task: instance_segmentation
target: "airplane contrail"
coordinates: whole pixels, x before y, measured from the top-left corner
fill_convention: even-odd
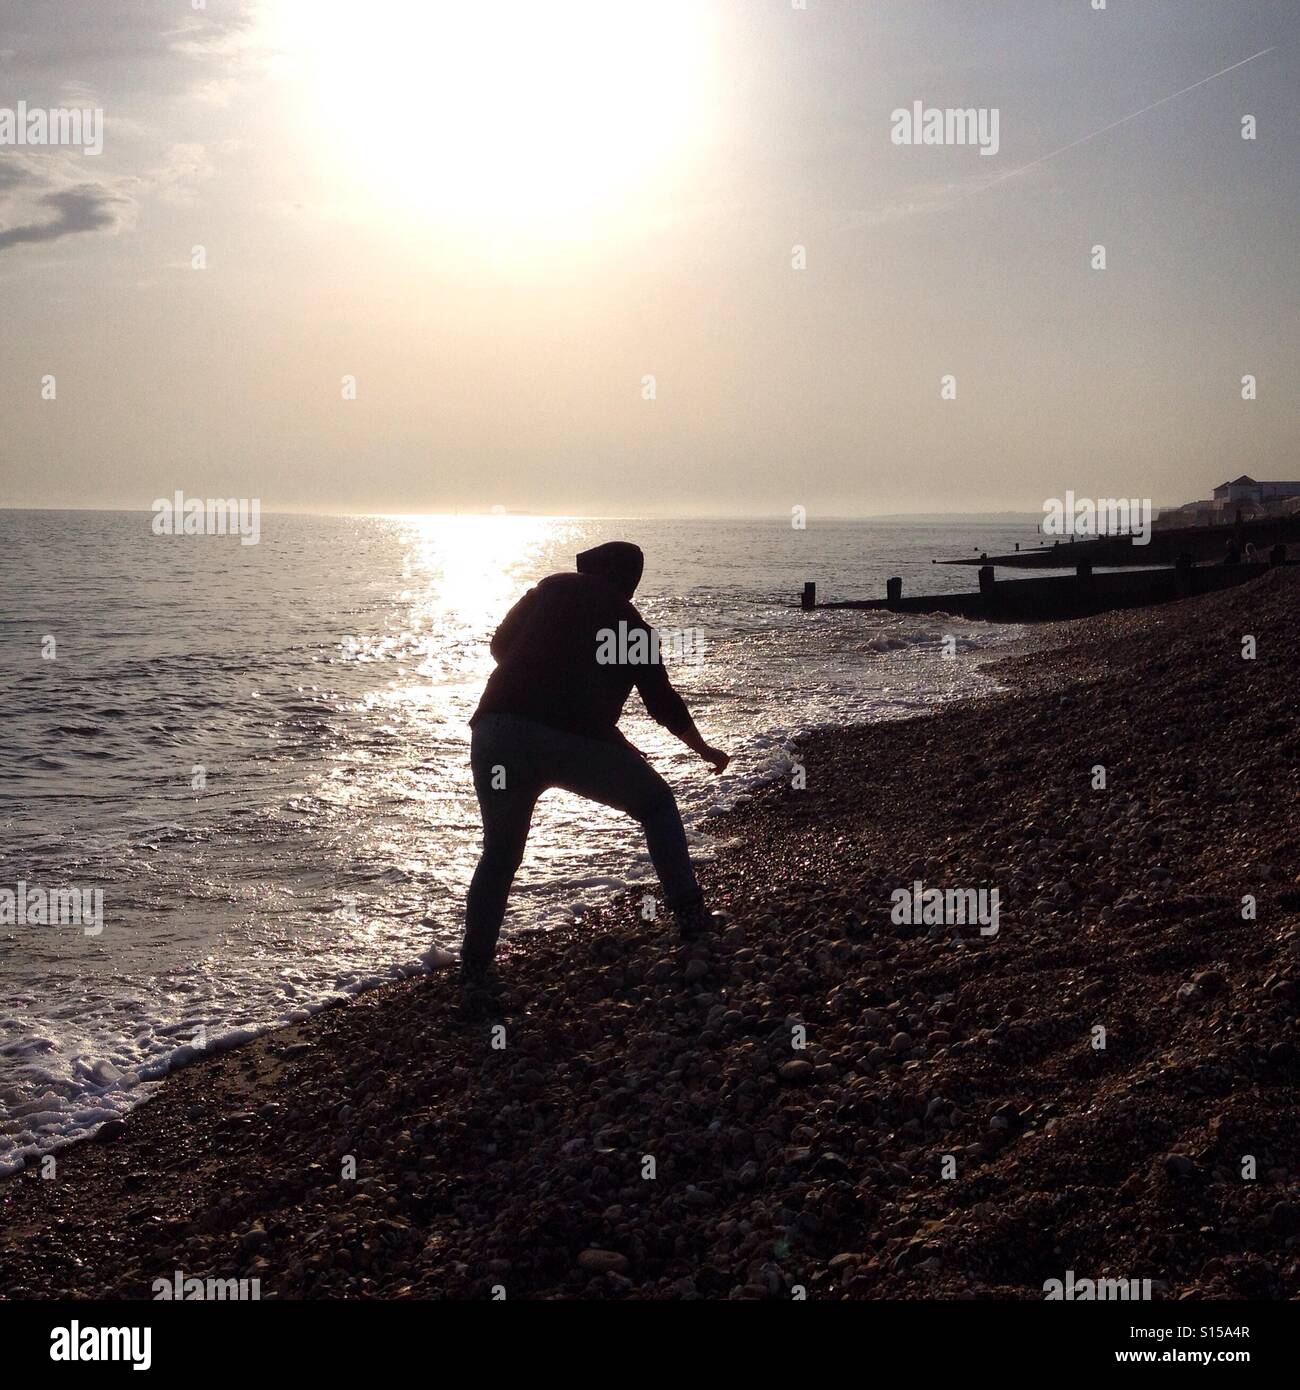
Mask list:
[[[1199,87],[1274,51],[1277,46],[1271,46],[1202,79],[1143,108],[1037,158],[1028,163],[995,178],[981,188],[973,191],[980,191],[1008,178],[1016,176],[1058,155],[1087,142]]]

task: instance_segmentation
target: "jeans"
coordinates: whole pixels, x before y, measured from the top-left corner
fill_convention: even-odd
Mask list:
[[[700,901],[701,894],[693,871],[681,818],[671,789],[640,755],[622,742],[597,740],[553,729],[534,721],[506,714],[488,714],[479,719],[472,732],[471,765],[484,826],[484,847],[468,893],[462,964],[471,973],[485,969],[492,962],[510,888],[524,851],[536,799],[548,788],[561,788],[627,813],[640,822],[670,910],[677,910]]]

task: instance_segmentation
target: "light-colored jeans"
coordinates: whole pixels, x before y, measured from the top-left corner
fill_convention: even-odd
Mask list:
[[[640,822],[670,911],[689,906],[701,899],[681,819],[671,788],[639,754],[621,742],[589,739],[509,714],[486,714],[476,722],[471,739],[471,767],[484,825],[484,847],[468,893],[462,963],[468,971],[482,971],[492,962],[512,880],[522,859],[536,799],[548,788],[560,788],[623,811]]]

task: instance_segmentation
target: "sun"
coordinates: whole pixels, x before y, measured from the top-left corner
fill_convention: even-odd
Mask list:
[[[325,0],[270,0],[276,42],[305,76],[310,99],[319,107],[320,139],[385,197],[440,217],[502,230],[560,220],[576,227],[629,199],[653,190],[703,137],[712,101],[716,48],[707,6],[693,0],[371,0],[361,4]]]

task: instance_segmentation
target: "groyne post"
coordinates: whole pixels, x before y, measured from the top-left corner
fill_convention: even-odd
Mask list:
[[[886,590],[887,603],[890,608],[895,608],[900,604],[902,593],[902,577],[892,577],[887,580]]]
[[[816,606],[816,586],[815,582],[809,581],[804,583],[801,601],[801,607],[805,610],[813,610]]]
[[[1175,581],[1177,592],[1183,595],[1187,595],[1191,593],[1193,585],[1193,557],[1185,551],[1179,553],[1175,561]]]
[[[991,608],[994,598],[994,567],[990,565],[982,565],[978,572],[980,594],[986,606]]]

